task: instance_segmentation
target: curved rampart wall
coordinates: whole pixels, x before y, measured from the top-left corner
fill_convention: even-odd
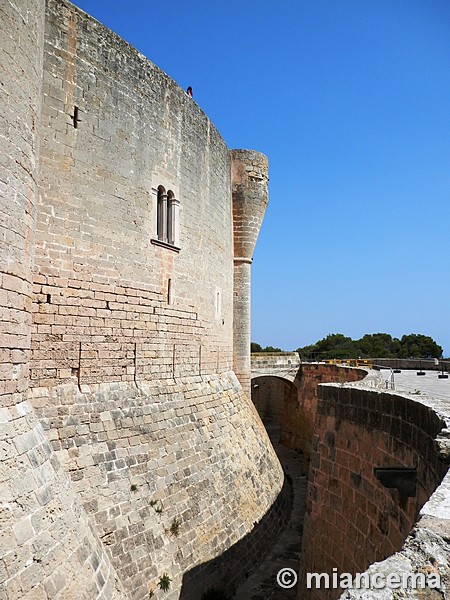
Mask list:
[[[342,367],[317,363],[302,364],[300,374],[300,383],[297,400],[289,399],[286,408],[285,426],[281,435],[281,442],[290,447],[299,451],[309,460],[315,432],[315,421],[317,409],[318,387],[320,383],[337,382],[341,383],[358,381],[365,377],[367,372],[362,369]]]
[[[337,382],[348,382],[359,381],[367,374],[365,370],[320,363],[303,363],[297,372],[293,381],[279,376],[267,375],[255,376],[252,380],[252,399],[263,422],[277,425],[280,429],[280,442],[302,454],[309,461],[315,431],[314,426],[317,408],[318,387],[320,383]],[[255,367],[253,373],[257,375],[259,369],[263,371],[265,362],[273,364],[272,358],[265,358],[262,353],[258,355],[253,355]],[[286,376],[292,377],[291,365],[286,362]],[[274,355],[270,355],[275,357],[275,364],[279,361]],[[270,372],[268,363],[265,369]]]
[[[330,573],[336,567],[339,573],[363,573],[373,562],[382,560],[400,550],[408,534],[417,520],[421,508],[441,482],[447,468],[441,461],[434,440],[446,423],[432,408],[410,398],[350,386],[320,385],[315,424],[315,439],[311,458],[301,566],[303,576],[298,598],[330,599],[340,597],[340,590],[304,589],[305,573]],[[394,488],[385,487],[375,475],[374,468],[417,468],[417,485],[413,496]],[[427,569],[425,562],[417,568]]]
[[[166,572],[173,581],[169,598],[199,598],[208,587],[218,586],[229,590],[248,573],[276,536],[286,517],[289,497],[287,489],[280,497],[283,475],[255,409],[242,391],[235,375],[230,372],[224,374],[181,379],[171,385],[167,382],[146,382],[137,387],[125,383],[93,385],[90,392],[81,393],[73,386],[60,386],[40,397],[37,389],[33,401],[64,470],[70,474],[73,486],[87,512],[91,515],[97,531],[126,590],[136,598],[146,598],[150,589],[155,590],[160,577]],[[240,551],[228,554],[229,561],[213,561],[241,541]],[[195,568],[195,589],[189,588],[187,574]]]
[[[69,599],[125,600],[125,596],[99,539],[92,530],[88,518],[71,486],[68,475],[64,473],[27,398],[31,336],[32,269],[34,257],[34,242],[37,196],[43,48],[45,3],[40,0],[24,0],[18,3],[4,2],[0,9],[2,84],[2,134],[0,138],[2,165],[0,172],[1,195],[0,200],[0,524],[0,596],[8,600]]]
[[[16,575],[32,567],[29,581],[8,591],[8,600],[27,597],[102,598],[147,598],[165,573],[172,579],[167,599],[197,598],[212,585],[233,588],[270,546],[287,514],[289,499],[279,464],[256,411],[231,370],[233,355],[233,236],[230,155],[222,139],[195,102],[151,62],[89,16],[63,0],[47,0],[40,137],[39,203],[37,208],[29,400],[30,434],[16,414],[1,414],[7,422],[7,435],[20,436],[16,446],[8,448],[2,476],[26,481],[26,490],[8,490],[8,500],[22,505],[23,530],[10,520],[6,524],[17,540]],[[157,239],[158,190],[171,193],[177,201],[174,240]],[[22,548],[33,548],[35,535],[43,551],[33,559]],[[47,583],[46,573],[53,570],[57,579],[63,571],[68,578]],[[35,483],[36,497],[27,501]],[[40,514],[34,523],[30,510]]]
[[[287,380],[276,376],[266,375],[252,378],[252,400],[256,408],[261,419],[268,430],[275,428],[281,437],[289,427],[289,416],[286,407],[296,402],[298,391],[294,384]]]

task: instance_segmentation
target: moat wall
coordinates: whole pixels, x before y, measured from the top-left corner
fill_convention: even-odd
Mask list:
[[[276,376],[262,376],[252,378],[252,400],[264,424],[268,428],[275,427],[280,431],[280,440],[289,425],[287,408],[291,403],[296,401],[297,397],[298,391],[294,384],[289,381]]]
[[[326,589],[323,581],[320,589],[306,589],[306,573],[328,573],[331,579],[334,568],[339,577],[343,573],[381,573],[386,579],[391,573],[410,577],[412,573],[440,574],[442,585],[440,590],[408,588],[402,591],[402,597],[432,600],[447,598],[450,584],[450,569],[448,565],[450,530],[448,503],[450,484],[448,469],[450,417],[446,400],[420,396],[402,396],[397,393],[374,390],[378,383],[376,372],[370,374],[362,381],[365,371],[326,364],[303,364],[296,377],[289,380],[272,375],[261,375],[261,358],[255,361],[252,397],[264,422],[272,429],[278,430],[283,443],[303,453],[309,464],[308,495],[302,542],[302,554],[297,599],[333,600],[341,596],[342,588]],[[385,486],[376,475],[374,469],[413,469],[416,482],[411,491],[401,487],[390,487],[389,476]],[[345,591],[341,598],[360,600],[362,590]],[[366,592],[374,598],[387,599],[386,591],[372,589]],[[275,373],[277,365],[266,360],[266,373]]]
[[[401,550],[405,540],[418,518],[420,510],[444,477],[447,467],[441,460],[434,440],[446,423],[433,409],[409,398],[350,386],[327,385],[320,386],[313,446],[311,457],[301,565],[301,579],[298,598],[330,599],[339,597],[342,590],[305,590],[305,573],[331,573],[334,567],[341,573],[363,573],[374,561],[379,561]],[[397,489],[384,487],[373,471],[380,467],[417,468],[417,483],[413,497],[408,497]],[[418,568],[426,569],[426,562]]]
[[[287,514],[289,495],[285,489],[280,497],[283,479],[264,430],[251,403],[242,393],[235,375],[231,372],[219,375],[188,378],[173,382],[144,383],[137,388],[124,383],[92,385],[90,392],[81,393],[73,386],[43,393],[35,391],[33,403],[64,470],[70,474],[73,488],[95,525],[120,579],[131,598],[145,598],[150,589],[155,589],[160,576],[167,572],[172,579],[172,591],[165,598],[197,598],[212,585],[230,589],[254,566],[255,559],[277,534]],[[182,577],[194,568],[217,558],[242,539],[246,538],[246,544],[223,565],[218,561],[195,578],[195,587]],[[261,520],[264,531],[256,531]]]
[[[349,382],[358,381],[364,378],[367,372],[365,370],[320,363],[302,363],[296,374],[289,371],[291,381],[281,376],[267,375],[252,378],[252,399],[264,423],[278,426],[280,430],[280,442],[285,445],[303,454],[306,460],[309,460],[315,432],[315,422],[317,410],[318,387],[320,383],[337,382]],[[258,365],[264,361],[264,354],[255,355]],[[276,355],[272,355],[274,360],[269,359],[270,363],[277,361]]]

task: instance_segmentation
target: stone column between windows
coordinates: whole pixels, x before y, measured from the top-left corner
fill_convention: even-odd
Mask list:
[[[158,233],[160,237],[158,238],[162,241],[167,241],[167,234],[168,236],[167,227],[167,193],[162,193],[160,197],[161,198],[160,207],[159,206],[160,212],[160,230]]]
[[[178,245],[179,241],[179,209],[180,201],[174,197],[168,198],[168,243],[174,245]]]

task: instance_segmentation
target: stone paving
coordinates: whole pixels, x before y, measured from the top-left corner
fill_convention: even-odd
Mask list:
[[[399,373],[393,373],[394,381],[394,389],[397,391],[406,392],[413,395],[424,395],[442,399],[447,398],[450,400],[450,376],[446,379],[441,379],[437,376],[441,375],[441,371],[421,371],[426,374],[419,376],[416,370],[404,370]],[[382,369],[381,373],[385,381],[391,382],[391,369]]]
[[[298,453],[279,443],[279,429],[268,425],[267,429],[273,445],[289,481],[291,485],[291,492],[293,496],[292,512],[286,527],[265,560],[239,588],[234,596],[234,600],[294,600],[297,596],[297,585],[290,589],[282,589],[277,583],[277,573],[284,568],[289,568],[298,573],[299,567],[303,522],[306,506],[307,469],[304,458]]]

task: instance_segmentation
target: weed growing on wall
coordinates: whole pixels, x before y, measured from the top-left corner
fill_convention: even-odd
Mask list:
[[[179,533],[180,526],[181,524],[181,520],[179,520],[176,518],[174,518],[170,527],[169,531],[176,537],[178,537]]]
[[[162,591],[167,591],[170,589],[171,579],[167,573],[163,573],[163,574],[164,575],[160,576],[158,585]]]

